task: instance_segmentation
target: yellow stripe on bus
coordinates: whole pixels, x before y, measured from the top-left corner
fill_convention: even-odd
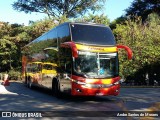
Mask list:
[[[86,79],[86,83],[90,84],[95,83],[107,84],[111,84],[112,83],[112,79]]]
[[[76,44],[77,49],[80,50],[88,51],[93,52],[117,52],[117,47],[102,47],[92,46],[86,45]]]

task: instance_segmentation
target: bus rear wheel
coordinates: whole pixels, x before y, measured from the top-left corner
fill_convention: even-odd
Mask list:
[[[61,97],[60,86],[58,81],[56,79],[53,83],[52,81],[52,91],[54,95],[58,98],[60,98]]]

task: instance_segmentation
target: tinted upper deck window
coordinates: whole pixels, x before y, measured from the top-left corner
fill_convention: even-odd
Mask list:
[[[115,45],[116,43],[114,37],[110,28],[105,26],[97,26],[85,25],[75,24],[71,24],[71,27],[72,39],[74,42],[83,43],[97,45],[97,44],[100,45]]]

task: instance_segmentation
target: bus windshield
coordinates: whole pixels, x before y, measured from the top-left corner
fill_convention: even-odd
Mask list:
[[[72,40],[77,43],[83,43],[95,45],[107,45],[114,46],[116,43],[113,35],[109,27],[104,26],[88,25],[75,24],[71,24],[71,30],[72,36]]]
[[[101,53],[85,52],[79,51],[78,56],[79,57],[75,59],[74,67],[75,66],[74,70],[78,73],[83,75],[84,76],[88,78],[106,78],[118,76],[118,58],[117,53]]]

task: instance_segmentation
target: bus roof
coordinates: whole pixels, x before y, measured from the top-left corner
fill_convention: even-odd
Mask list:
[[[106,25],[102,24],[95,23],[91,22],[65,22],[59,25],[60,26],[66,24],[77,24],[84,25],[97,26],[108,27]],[[58,27],[58,26],[57,25],[57,27]]]
[[[91,44],[96,45],[109,45],[113,46],[117,43],[115,43],[115,39],[109,27],[103,24],[99,24],[90,22],[67,22],[63,23],[57,26],[46,32],[28,44],[26,46],[30,46],[30,44],[41,41],[41,39],[44,35],[45,36],[51,32],[55,29],[57,28],[57,29],[64,25],[68,25],[70,27],[71,31],[70,35],[71,37],[71,39],[69,40],[79,43]],[[95,29],[94,28],[93,30],[94,26],[98,26]],[[79,26],[83,26],[86,28],[81,27]],[[82,34],[84,33],[84,35],[80,35]],[[79,30],[80,28],[81,30],[81,31]],[[76,26],[78,27],[73,27]],[[78,33],[77,31],[78,29]],[[93,43],[92,41],[93,39]],[[96,32],[97,31],[99,32]],[[64,32],[63,33],[64,35]],[[25,45],[24,47],[25,48]]]

